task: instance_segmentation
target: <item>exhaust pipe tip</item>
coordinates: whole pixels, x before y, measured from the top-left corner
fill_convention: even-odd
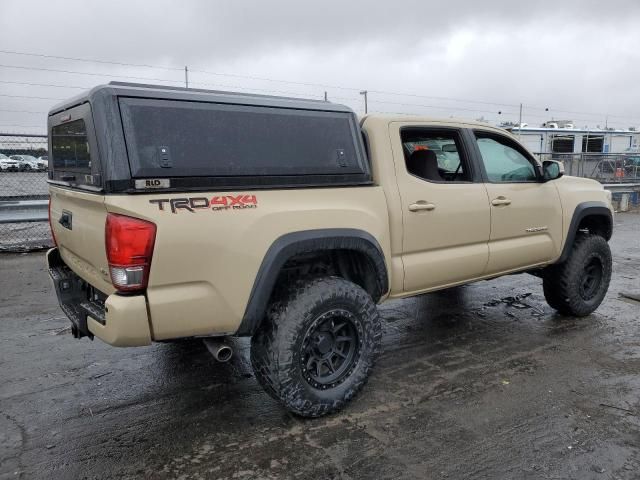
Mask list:
[[[204,344],[213,356],[218,362],[225,363],[231,359],[233,355],[233,350],[230,346],[223,342],[212,338],[208,338],[203,340]]]
[[[218,349],[217,354],[218,355],[214,355],[217,361],[222,362],[222,363],[227,362],[232,358],[233,351],[232,350],[229,346],[225,345],[223,345]]]

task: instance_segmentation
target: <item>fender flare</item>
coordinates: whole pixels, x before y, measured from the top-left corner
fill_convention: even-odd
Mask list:
[[[331,250],[351,250],[359,252],[367,256],[371,262],[376,272],[376,278],[377,290],[374,296],[375,303],[388,291],[389,287],[388,275],[383,252],[377,240],[369,233],[358,229],[340,228],[333,228],[291,232],[276,239],[267,251],[256,275],[242,321],[235,335],[240,336],[250,336],[256,331],[264,317],[277,278],[282,268],[289,259],[296,255]]]
[[[568,258],[580,224],[583,219],[588,216],[594,216],[603,217],[607,223],[607,229],[605,237],[607,241],[611,238],[613,226],[613,217],[610,208],[604,202],[592,201],[579,203],[575,208],[566,237],[561,256],[556,263],[562,263]]]

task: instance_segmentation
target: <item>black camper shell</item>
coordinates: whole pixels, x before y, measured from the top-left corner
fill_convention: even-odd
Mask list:
[[[357,118],[354,112],[345,106],[324,101],[151,85],[110,82],[51,108],[48,119],[50,167],[49,183],[106,194],[149,192],[143,185],[154,185],[154,189],[167,191],[346,186],[371,184],[371,175]]]

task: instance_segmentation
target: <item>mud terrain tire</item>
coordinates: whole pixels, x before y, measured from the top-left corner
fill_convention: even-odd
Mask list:
[[[357,285],[339,277],[323,277],[297,283],[280,296],[269,308],[265,319],[251,341],[251,363],[257,379],[264,389],[293,413],[305,417],[317,417],[337,411],[354,398],[366,382],[379,352],[381,336],[381,324],[376,306],[369,295]]]
[[[610,249],[606,240],[602,236],[582,234],[578,236],[566,261],[546,268],[543,275],[543,289],[547,303],[561,314],[580,317],[588,315],[597,309],[603,300],[608,289],[612,271],[612,259]]]

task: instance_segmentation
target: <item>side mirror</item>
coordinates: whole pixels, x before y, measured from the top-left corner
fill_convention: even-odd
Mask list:
[[[557,161],[549,160],[545,160],[542,165],[543,177],[543,181],[548,181],[560,178],[564,175],[564,167],[562,163]]]
[[[446,144],[442,146],[442,151],[444,152],[453,153],[457,153],[457,146],[453,143],[449,143],[451,144]]]

